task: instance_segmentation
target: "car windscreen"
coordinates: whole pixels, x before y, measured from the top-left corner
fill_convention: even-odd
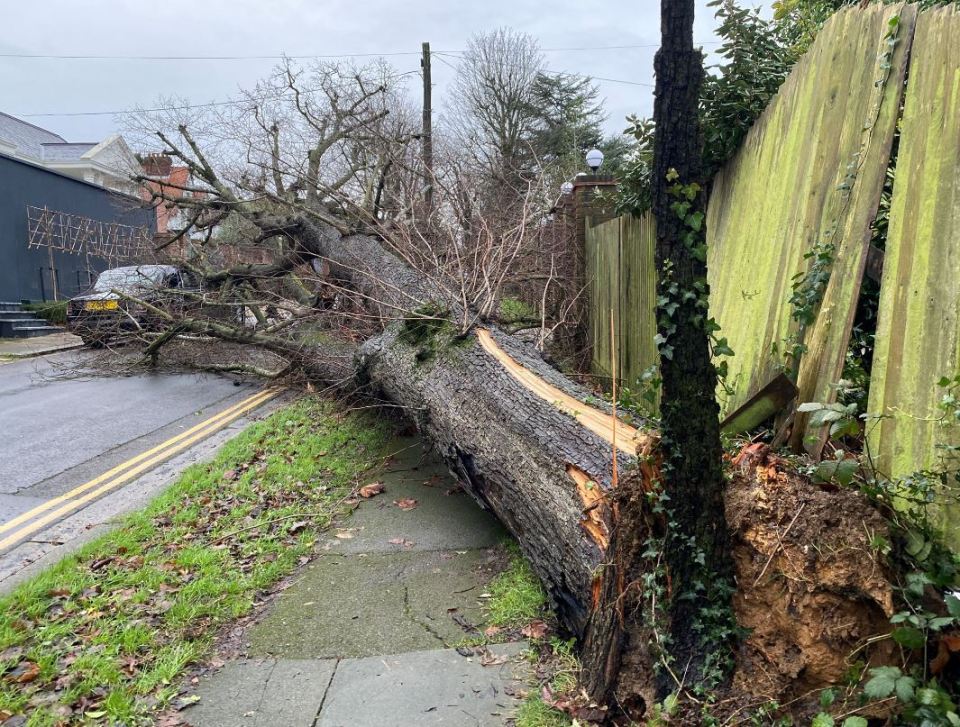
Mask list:
[[[138,268],[122,268],[107,270],[99,275],[94,285],[94,290],[101,292],[107,292],[114,289],[130,291],[162,287],[169,271],[161,267],[153,267],[146,266]]]

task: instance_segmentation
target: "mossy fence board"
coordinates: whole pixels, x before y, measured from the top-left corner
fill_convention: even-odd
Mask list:
[[[611,378],[611,358],[610,316],[613,311],[618,381],[625,386],[634,387],[639,376],[658,360],[655,345],[656,325],[654,311],[656,295],[656,279],[654,259],[655,230],[651,214],[638,218],[626,216],[594,224],[588,218],[585,235],[586,265],[591,315],[592,371],[607,380]]]
[[[936,384],[942,376],[953,377],[960,369],[960,10],[950,7],[922,12],[917,23],[904,109],[883,272],[868,411],[885,417],[869,425],[870,452],[880,470],[896,479],[921,469],[942,467],[943,445],[958,445],[956,421],[949,427],[940,422],[939,400],[945,392]],[[955,542],[960,543],[956,517],[960,512],[954,505],[947,514],[953,518]]]
[[[872,222],[878,205],[896,122],[915,8],[895,5],[855,8],[834,14],[747,136],[741,148],[714,180],[707,217],[708,255],[711,312],[736,355],[728,360],[731,395],[720,402],[724,415],[738,408],[792,362],[785,356],[791,336],[799,336],[790,301],[795,276],[806,274],[811,261],[805,256],[817,242],[836,245],[832,274],[816,321],[807,329],[803,342],[810,349],[801,359],[797,381],[802,401],[831,401],[836,394],[829,386],[840,378],[863,271]],[[887,56],[889,19],[900,15],[899,41]],[[848,179],[851,163],[857,176]]]

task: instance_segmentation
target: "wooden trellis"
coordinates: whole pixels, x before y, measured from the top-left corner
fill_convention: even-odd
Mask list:
[[[151,238],[149,229],[113,222],[105,222],[84,216],[42,207],[27,206],[28,234],[28,249],[46,248],[51,251],[90,256],[104,260],[109,265],[139,260],[146,252]]]

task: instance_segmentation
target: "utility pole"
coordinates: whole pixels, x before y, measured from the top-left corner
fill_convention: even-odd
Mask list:
[[[423,80],[422,138],[422,148],[425,182],[425,200],[428,211],[432,208],[434,179],[433,168],[432,121],[432,92],[431,69],[431,55],[429,42],[422,42],[422,57],[421,61]]]

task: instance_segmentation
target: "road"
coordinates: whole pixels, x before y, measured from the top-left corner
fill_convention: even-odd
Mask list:
[[[144,491],[157,492],[178,470],[171,463],[185,464],[210,451],[209,440],[223,440],[223,427],[235,428],[261,405],[273,400],[277,393],[256,383],[237,384],[227,377],[195,374],[146,374],[134,376],[73,379],[56,375],[76,357],[88,354],[81,351],[0,364],[0,585],[17,571],[81,533],[102,525],[132,502],[141,504]]]

